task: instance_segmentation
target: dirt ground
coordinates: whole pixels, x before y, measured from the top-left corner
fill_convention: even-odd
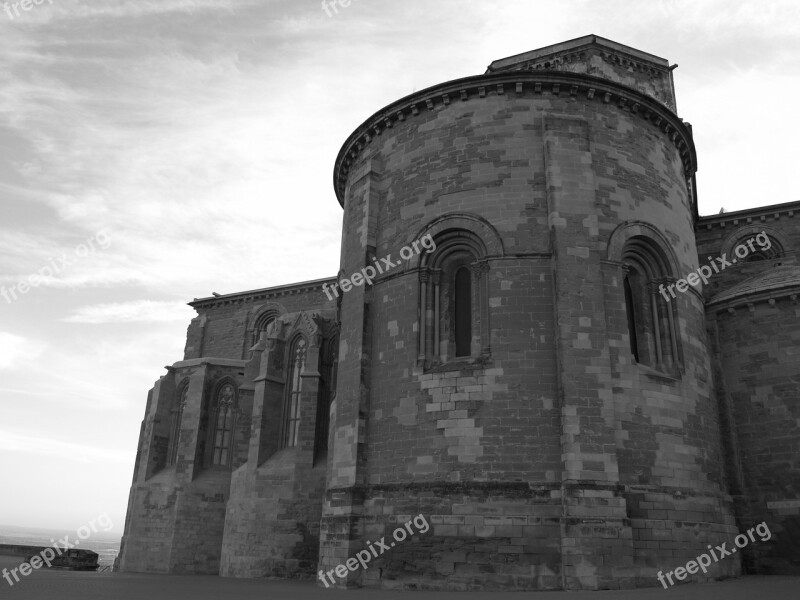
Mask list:
[[[0,578],[0,598],[14,600],[227,600],[251,599],[278,600],[336,599],[411,598],[415,600],[453,600],[467,596],[469,600],[510,599],[523,598],[535,600],[794,600],[800,597],[800,577],[758,576],[707,584],[686,584],[667,590],[656,588],[620,591],[578,592],[387,592],[372,590],[338,590],[319,588],[315,584],[287,581],[230,579],[215,577],[152,575],[121,573],[93,573],[51,570],[34,572],[10,587],[5,579]],[[0,557],[0,571],[20,566],[20,558]]]

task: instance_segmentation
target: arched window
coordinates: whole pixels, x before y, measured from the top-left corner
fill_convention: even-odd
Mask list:
[[[418,362],[426,368],[433,368],[455,360],[478,362],[489,358],[491,351],[489,342],[488,265],[485,259],[487,253],[483,241],[473,232],[461,229],[448,229],[436,236],[436,250],[430,255],[423,255],[420,266],[420,318]]]
[[[763,270],[784,264],[784,258],[791,253],[791,243],[782,232],[766,224],[760,223],[752,223],[740,226],[730,233],[720,244],[717,254],[723,261],[727,260],[726,269],[737,271],[743,276],[747,276],[756,274]],[[707,255],[707,260],[710,264],[717,258]]]
[[[259,341],[261,334],[266,332],[271,324],[276,318],[276,314],[273,310],[269,310],[261,314],[256,320],[253,327],[251,344],[254,345]]]
[[[236,388],[232,382],[224,382],[217,391],[213,409],[214,422],[211,449],[212,453],[211,460],[211,466],[217,466],[230,467],[232,455],[231,449],[234,427],[236,403]]]
[[[642,236],[633,236],[623,246],[622,258],[626,272],[623,282],[623,287],[631,354],[636,363],[647,365],[667,373],[676,374],[681,364],[681,351],[676,327],[677,317],[676,308],[677,302],[665,299],[658,289],[675,281],[665,251],[650,239]]]
[[[304,338],[298,337],[290,347],[288,366],[288,373],[282,423],[281,448],[297,446],[299,439],[300,416],[302,385],[301,375],[305,366],[307,346]]]
[[[744,235],[732,246],[731,255],[737,258],[738,261],[746,263],[750,262],[769,261],[781,258],[784,254],[782,244],[776,239],[763,232],[753,235]]]
[[[172,416],[170,435],[167,458],[167,465],[174,465],[177,461],[178,448],[182,419],[182,415],[187,402],[189,385],[187,381],[181,388],[180,392],[177,396],[177,400],[174,407],[171,412]]]

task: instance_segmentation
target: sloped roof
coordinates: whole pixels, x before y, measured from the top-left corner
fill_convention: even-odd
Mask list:
[[[772,268],[762,273],[749,278],[718,294],[711,299],[707,304],[715,304],[773,291],[788,289],[795,287],[800,288],[800,266],[794,265],[784,265]]]
[[[638,59],[658,66],[665,69],[669,67],[669,62],[665,59],[596,35],[592,34],[577,38],[493,61],[487,69],[487,73],[511,68],[515,65],[529,61],[563,54],[575,51],[577,49],[592,46],[617,52],[622,52]]]

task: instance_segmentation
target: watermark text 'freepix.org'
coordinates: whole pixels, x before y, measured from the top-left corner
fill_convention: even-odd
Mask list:
[[[349,279],[343,278],[337,283],[330,286],[323,284],[322,288],[329,300],[339,296],[338,287],[343,293],[351,290],[353,286],[372,285],[374,279],[380,274],[384,274],[392,268],[401,265],[401,261],[392,261],[392,254],[382,258],[373,258],[374,265],[369,265],[363,268],[359,272],[353,273]],[[423,247],[429,254],[436,250],[436,244],[431,234],[427,234],[418,240],[413,241],[410,245],[402,248],[399,254],[402,260],[409,261],[415,254],[420,254]]]

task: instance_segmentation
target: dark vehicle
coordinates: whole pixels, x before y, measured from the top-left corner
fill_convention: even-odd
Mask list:
[[[81,549],[70,549],[63,552],[50,561],[52,568],[60,568],[81,571],[96,571],[99,566],[99,555],[93,551]],[[39,556],[39,554],[26,557],[26,562],[30,562],[34,556]]]

